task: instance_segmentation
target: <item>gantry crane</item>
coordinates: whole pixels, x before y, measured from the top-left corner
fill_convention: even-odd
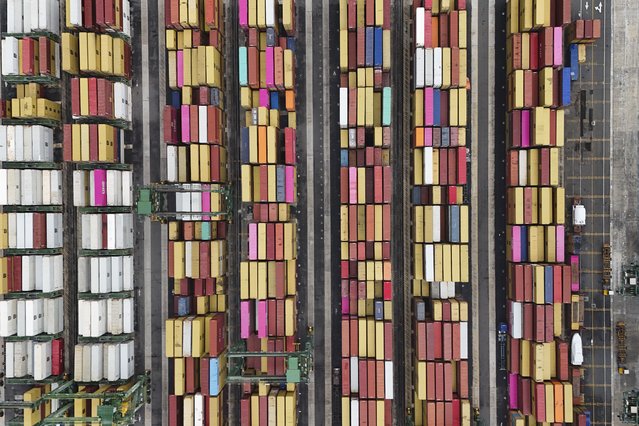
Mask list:
[[[34,415],[39,415],[41,406],[52,401],[58,401],[58,408],[43,418],[35,419],[37,425],[90,423],[106,426],[115,425],[119,426],[132,425],[138,422],[137,413],[146,403],[150,403],[150,374],[147,372],[121,384],[99,386],[93,393],[72,380],[61,381],[57,388],[42,394],[33,400],[0,401],[0,410],[6,410],[20,411],[24,414],[6,422],[6,424],[24,425],[28,415],[32,421]],[[75,406],[83,401],[99,402],[91,416],[76,416]],[[79,405],[85,407],[84,403]]]

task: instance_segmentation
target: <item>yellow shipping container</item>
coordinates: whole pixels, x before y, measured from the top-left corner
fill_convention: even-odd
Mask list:
[[[519,31],[524,32],[532,30],[534,24],[533,17],[533,0],[519,0]]]
[[[507,34],[509,35],[520,32],[519,27],[519,0],[507,0],[506,10],[507,20]]]
[[[451,81],[451,49],[446,47],[442,49],[442,81],[441,88],[446,89],[450,87]],[[451,100],[455,95],[451,92]],[[450,126],[453,126],[452,122]]]
[[[524,107],[524,74],[523,70],[515,70],[511,75],[511,86],[510,90],[512,91],[511,102],[511,107],[514,109],[520,109]]]
[[[522,377],[531,377],[531,365],[530,361],[531,357],[530,350],[530,346],[531,342],[527,340],[522,339],[520,342],[520,373]]]

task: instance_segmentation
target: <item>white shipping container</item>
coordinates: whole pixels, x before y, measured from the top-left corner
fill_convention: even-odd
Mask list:
[[[425,263],[424,267],[425,275],[425,279],[428,281],[434,281],[434,245],[430,244],[424,245],[424,255]]]
[[[123,285],[122,264],[123,260],[121,256],[111,257],[111,292],[118,292],[122,291]]]
[[[76,206],[83,207],[88,205],[88,201],[89,187],[87,180],[87,172],[82,170],[74,170],[73,173],[73,205]]]
[[[23,11],[22,4],[22,0],[7,0],[7,33],[23,33],[23,16],[22,18]]]
[[[19,67],[19,63],[18,56],[19,58],[18,45],[18,39],[12,37],[8,37],[1,41],[2,61],[2,75],[18,75],[20,72]]]
[[[199,140],[198,138],[199,143],[207,143],[208,125],[207,106],[203,105],[198,106],[198,124],[199,128],[198,130]]]
[[[112,291],[111,286],[111,257],[99,257],[99,282],[98,293],[109,293]]]
[[[103,369],[104,363],[104,353],[102,344],[91,344],[91,359],[90,380],[94,382],[101,381],[104,377],[104,373]]]
[[[122,171],[121,175],[122,193],[122,205],[129,206],[133,206],[133,179],[131,171]]]
[[[1,125],[0,126],[0,161],[7,161],[7,126]],[[4,53],[0,52],[0,55],[3,54]],[[0,60],[1,60],[1,56],[0,56]]]
[[[44,299],[44,315],[45,333],[50,334],[56,334],[62,332],[64,327],[64,303],[62,297],[59,297],[51,299]]]
[[[359,411],[359,400],[356,398],[352,398],[350,401],[350,418],[351,422],[349,423],[352,425],[358,425],[360,424]]]
[[[469,352],[468,343],[468,322],[460,322],[460,359],[468,359],[468,350]]]
[[[122,316],[123,328],[123,332],[128,334],[134,332],[134,302],[133,298],[123,298],[122,310],[123,318]]]
[[[17,301],[14,299],[7,300],[0,300],[0,337],[6,337],[14,335],[17,333]]]
[[[47,248],[58,248],[62,247],[63,241],[62,214],[58,213],[46,213],[47,243]]]
[[[508,301],[511,304],[510,309],[510,322],[509,327],[510,333],[512,338],[517,339],[521,339],[523,336],[523,307],[521,302]]]
[[[433,88],[441,88],[442,84],[442,48],[433,48]]]
[[[423,88],[425,83],[424,79],[425,75],[424,67],[425,63],[425,51],[422,47],[415,48],[415,61],[414,80],[416,89]]]
[[[276,17],[275,13],[276,11],[275,4],[275,0],[266,0],[265,9],[265,19],[266,27],[275,27],[276,23]]]
[[[133,376],[135,372],[134,344],[133,341],[129,341],[120,344],[120,369],[121,367],[120,376],[121,379],[127,379]]]
[[[83,358],[85,345],[76,345],[74,349],[74,359],[73,376],[75,381],[80,382],[84,381],[83,372],[83,368],[84,362]]]
[[[166,158],[167,164],[167,182],[178,182],[178,150],[177,146],[173,145],[167,145],[167,154]]]
[[[123,240],[122,236],[124,232],[122,216],[119,214],[106,214],[107,222],[107,249],[114,249],[123,248]]]
[[[127,36],[131,36],[131,23],[130,8],[130,4],[129,0],[123,0],[122,3],[122,18],[123,22],[122,25],[123,29],[123,33],[129,35]]]
[[[69,0],[66,2],[67,12],[67,16],[71,27],[78,27],[82,26],[82,0]]]
[[[183,334],[182,338],[183,356],[186,357],[190,357],[192,352],[192,323],[193,317],[187,317],[183,322]]]
[[[14,377],[23,377],[28,375],[31,369],[29,365],[30,364],[29,355],[28,357],[29,351],[28,347],[30,343],[26,341],[14,342],[14,354],[13,361]]]
[[[394,383],[393,376],[393,361],[384,361],[385,372],[384,383],[385,395],[385,399],[394,399],[394,392],[393,387]]]
[[[133,256],[123,256],[123,291],[133,290],[134,285],[133,266]]]
[[[15,347],[14,349],[15,343],[8,341],[5,344],[5,375],[7,378],[11,378],[15,377],[14,366],[14,357]]]
[[[196,393],[194,396],[194,426],[204,426],[204,396],[200,393]],[[276,411],[269,411],[269,417],[273,417],[273,422],[268,424],[275,424],[276,416]]]
[[[359,393],[359,376],[358,357],[353,357],[353,355],[350,359],[350,393]]]
[[[24,301],[24,317],[22,318],[18,317],[18,321],[24,321],[25,326],[24,331],[24,336],[35,336],[44,333],[44,299],[33,299]]]
[[[454,298],[456,297],[456,293],[455,286],[456,286],[455,282],[447,282],[448,292],[448,298]]]
[[[33,376],[34,380],[43,380],[52,375],[52,345],[51,340],[47,342],[34,342],[33,347]]]
[[[433,212],[432,224],[433,224],[432,228],[433,242],[441,242],[441,213],[440,206],[433,206],[432,212]]]
[[[23,33],[31,33],[36,26],[37,28],[38,12],[38,0],[22,0],[22,5],[23,9],[22,13],[23,17]],[[33,21],[35,21],[35,25],[33,25]]]
[[[527,166],[528,150],[519,150],[519,165],[518,174],[519,182],[518,182],[520,186],[527,186],[527,172],[528,168]]]
[[[433,48],[425,48],[424,62],[425,80],[425,87],[433,87],[434,82],[433,67],[433,60],[434,62],[433,53]]]
[[[25,161],[24,154],[24,126],[15,126],[15,132],[14,136],[15,140],[15,161]]]
[[[425,9],[422,7],[418,7],[415,12],[415,47],[424,47],[425,33]]]
[[[339,100],[340,108],[340,119],[339,123],[341,128],[348,128],[348,111],[349,107],[348,98],[348,88],[340,87],[340,102]]]
[[[116,381],[120,379],[120,373],[121,369],[120,362],[120,344],[115,343],[105,345],[105,366],[106,380],[111,381]]]
[[[86,345],[83,345],[82,366],[82,371],[81,375],[83,381],[91,381],[91,367],[92,347],[91,343]]]
[[[83,300],[78,300],[78,317],[79,319],[78,324],[78,328],[77,332],[79,336],[90,336],[91,332],[91,306],[89,301]]]
[[[38,277],[42,277],[42,291],[47,293],[52,291],[61,290],[63,287],[63,255],[56,255],[54,256],[42,256],[42,274],[36,273]]]
[[[432,164],[433,160],[433,147],[426,147],[422,150],[423,162],[423,185],[433,185],[433,168]]]
[[[35,263],[34,257],[28,256],[24,256],[21,258],[17,258],[19,263],[21,262],[22,269],[21,273],[22,287],[22,291],[32,291],[36,290]]]
[[[40,30],[45,30],[55,34],[59,34],[59,12],[60,8],[58,0],[38,0],[38,24],[36,28]]]
[[[109,299],[107,305],[108,311],[107,309],[108,325],[107,332],[111,334],[118,335],[123,333],[123,299]]]

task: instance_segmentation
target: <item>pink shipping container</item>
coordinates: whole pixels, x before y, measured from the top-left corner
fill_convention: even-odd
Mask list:
[[[265,89],[260,89],[259,92],[259,106],[261,107],[265,107],[270,109],[270,99],[269,90]]]
[[[239,23],[240,27],[244,29],[248,28],[248,10],[247,1],[249,0],[240,0],[239,3]]]
[[[522,110],[521,117],[521,147],[530,147],[530,110]]]
[[[556,262],[561,263],[565,262],[565,254],[564,250],[565,238],[565,229],[564,225],[556,225]]]
[[[563,65],[563,27],[554,27],[553,46],[553,66],[558,67]]]
[[[268,338],[268,328],[267,305],[267,301],[263,300],[259,300],[257,308],[257,334],[258,338]]]
[[[181,105],[181,143],[189,143],[191,139],[190,130],[190,105]]]
[[[515,411],[518,407],[518,375],[513,373],[509,373],[509,409],[514,409]]]
[[[432,126],[434,121],[433,112],[433,87],[428,87],[424,89],[424,115],[425,113],[424,122],[425,126]]]
[[[98,169],[93,172],[94,182],[94,195],[95,199],[93,201],[95,206],[107,206],[106,183],[106,170]]]
[[[357,167],[349,167],[349,204],[357,204]]]
[[[206,191],[202,191],[202,212],[210,212],[210,192]],[[211,217],[207,215],[203,216],[203,221],[206,221],[211,219]],[[211,187],[208,185],[204,185],[205,190],[206,189]]]
[[[274,69],[274,64],[273,47],[266,47],[265,55],[265,59],[266,65],[265,63],[266,75],[266,86],[270,89],[275,88]]]
[[[510,239],[511,243],[509,249],[508,255],[510,256],[510,261],[515,262],[521,262],[521,244],[520,242],[521,230],[519,226],[512,226],[510,229],[511,234]]]
[[[240,304],[241,311],[240,314],[241,338],[248,339],[250,335],[250,301],[241,301]]]
[[[285,171],[285,201],[288,203],[295,203],[295,185],[296,179],[295,166],[286,166]]]
[[[349,315],[350,309],[349,285],[348,281],[344,280],[343,282],[342,280],[342,304],[341,302],[342,310],[342,314],[345,315]]]
[[[249,223],[248,227],[249,231],[249,236],[248,240],[249,246],[249,260],[257,260],[258,255],[257,254],[257,227],[258,227],[257,223]]]
[[[184,62],[183,51],[178,49],[177,54],[177,83],[178,87],[182,87],[184,83]]]
[[[433,139],[432,128],[429,127],[424,129],[424,145],[428,147],[431,147],[433,143]]]

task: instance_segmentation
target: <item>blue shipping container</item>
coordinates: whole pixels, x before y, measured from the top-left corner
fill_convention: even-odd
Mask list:
[[[567,67],[562,70],[561,82],[562,106],[569,106],[571,103],[571,68]]]
[[[172,90],[171,92],[170,99],[171,99],[170,103],[173,108],[179,109],[181,106],[181,92],[177,90]]]
[[[521,257],[521,261],[523,262],[527,262],[528,260],[528,228],[525,226],[520,226],[520,237]]]
[[[238,69],[240,86],[248,86],[248,77],[247,54],[247,48],[243,46],[239,48],[239,67]]]
[[[439,125],[440,127],[440,107],[441,109],[440,102],[440,90],[438,89],[434,89],[433,92],[433,125],[438,127]]]
[[[383,105],[382,116],[382,126],[390,126],[391,122],[391,112],[392,92],[390,87],[384,87],[382,94]]]
[[[374,54],[374,66],[381,69],[383,60],[382,57],[383,48],[382,27],[375,27],[375,31]]]
[[[374,308],[375,318],[376,321],[383,321],[384,317],[384,312],[383,301],[379,300],[377,300],[376,299]]]
[[[577,81],[579,77],[579,73],[578,50],[578,44],[570,44],[570,59],[571,77],[572,81]]]
[[[442,128],[441,129],[441,146],[446,147],[450,146],[450,128],[448,127],[444,127]]]
[[[279,92],[275,91],[271,91],[273,92],[270,92],[270,109],[274,109],[279,110]]]
[[[369,67],[373,66],[374,58],[374,27],[366,27],[365,32],[365,39],[366,43],[365,48],[365,64]]]
[[[340,166],[343,167],[348,167],[348,151],[347,149],[343,149],[341,150],[340,151]]]
[[[553,304],[553,294],[554,290],[553,285],[553,266],[544,266],[544,282],[545,286],[544,291],[544,302],[548,304]]]
[[[449,206],[449,237],[451,242],[456,243],[460,243],[460,211],[459,206],[455,205]]]
[[[278,165],[276,171],[277,180],[276,191],[277,202],[285,202],[285,166],[281,165]]]

